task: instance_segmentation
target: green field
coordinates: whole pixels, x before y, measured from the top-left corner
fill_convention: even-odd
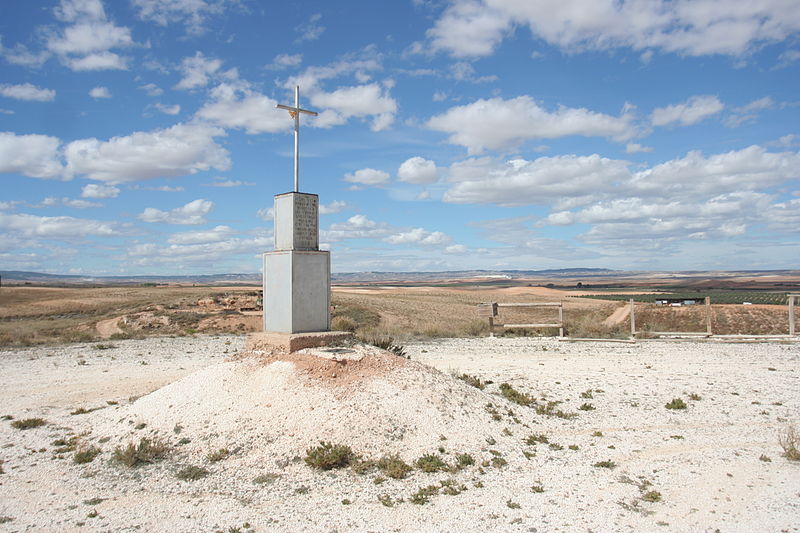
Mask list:
[[[755,304],[788,305],[788,294],[780,292],[746,291],[707,290],[705,291],[687,291],[663,292],[648,294],[597,294],[580,296],[586,298],[620,301],[634,300],[641,303],[653,303],[657,300],[668,299],[681,299],[702,301],[706,296],[711,297],[711,304],[741,304],[746,301]]]

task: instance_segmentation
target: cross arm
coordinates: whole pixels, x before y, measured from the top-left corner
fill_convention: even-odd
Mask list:
[[[288,106],[280,104],[277,104],[276,107],[282,109],[289,111],[291,113],[296,113],[298,112],[316,116],[319,114],[313,111],[307,110],[301,108]]]

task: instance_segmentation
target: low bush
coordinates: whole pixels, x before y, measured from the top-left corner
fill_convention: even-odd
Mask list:
[[[91,445],[79,448],[75,453],[73,457],[73,462],[76,464],[85,464],[93,461],[95,457],[101,453],[101,449]]]
[[[34,428],[42,426],[46,424],[45,420],[41,418],[28,418],[26,419],[16,420],[11,422],[11,426],[16,429],[25,430]]]
[[[377,462],[377,466],[383,474],[394,479],[403,479],[414,469],[402,460],[397,454],[385,456]]]
[[[129,443],[125,448],[116,447],[112,456],[114,461],[128,467],[135,467],[141,464],[148,464],[153,463],[166,457],[168,450],[168,446],[159,440],[150,440],[146,438],[142,438],[137,445],[133,442]]]
[[[305,463],[310,467],[321,470],[328,470],[346,467],[358,457],[356,455],[349,446],[337,444],[335,445],[329,442],[321,441],[319,446],[310,447],[306,452]]]

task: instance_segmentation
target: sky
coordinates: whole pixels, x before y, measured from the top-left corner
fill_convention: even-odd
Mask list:
[[[0,10],[0,269],[87,275],[184,275],[260,271],[260,254],[273,248],[272,198],[293,188],[293,120],[278,104],[294,104],[294,86],[300,86],[301,106],[319,114],[300,118],[300,191],[320,195],[320,247],[330,250],[333,272],[591,268],[635,270],[724,270],[800,268],[800,15],[796,0],[375,0],[282,2],[247,0],[6,0]]]

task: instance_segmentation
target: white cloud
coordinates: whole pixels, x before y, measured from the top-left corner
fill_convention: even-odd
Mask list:
[[[38,134],[18,135],[12,132],[0,132],[0,173],[19,173],[30,177],[41,178],[61,178],[63,174],[63,166],[59,158],[59,147],[61,143],[58,138]]]
[[[124,58],[112,52],[93,53],[80,58],[68,58],[65,62],[69,68],[75,71],[110,70],[127,70],[127,60]]]
[[[77,199],[71,199],[67,197],[58,198],[54,197],[47,197],[42,201],[41,206],[34,206],[37,207],[50,207],[60,205],[79,209],[83,209],[103,206],[100,203]]]
[[[141,89],[145,90],[149,96],[156,97],[162,95],[164,91],[154,83],[149,83],[139,87]]]
[[[685,157],[672,160],[635,173],[627,185],[627,189],[639,195],[652,195],[687,199],[696,194],[719,194],[761,189],[775,186],[798,177],[800,166],[800,153],[788,152],[776,153],[768,152],[762,147],[754,145],[741,150],[707,156],[698,151],[691,151]]]
[[[444,250],[444,253],[457,255],[464,254],[468,251],[467,247],[461,244],[455,244],[447,246]]]
[[[285,112],[276,108],[277,101],[242,86],[222,83],[211,91],[212,102],[206,104],[197,112],[197,116],[224,127],[243,129],[249,134],[256,134],[268,132],[272,133],[287,130],[292,124]]]
[[[345,222],[332,224],[328,230],[321,231],[321,239],[327,242],[333,242],[348,239],[373,238],[382,238],[390,234],[393,230],[386,224],[373,221],[362,215],[358,214],[351,217]]]
[[[203,185],[224,188],[231,188],[245,186],[252,186],[257,185],[253,182],[249,182],[237,180],[233,180],[220,178],[216,178],[216,181]]]
[[[315,91],[311,95],[311,104],[325,109],[313,123],[318,127],[327,127],[342,124],[352,117],[372,117],[372,131],[380,131],[386,129],[393,123],[397,108],[397,101],[389,95],[387,90],[375,83],[365,85],[342,87],[330,92]]]
[[[510,30],[511,22],[509,15],[500,10],[491,7],[478,1],[468,0],[454,2],[445,11],[443,15],[427,33],[429,39],[434,50],[444,50],[457,57],[479,57],[491,55],[506,33]]]
[[[232,238],[210,242],[200,242],[192,244],[171,244],[167,246],[160,246],[151,243],[134,245],[128,251],[128,256],[131,261],[138,266],[170,265],[181,267],[192,265],[207,268],[218,262],[225,263],[233,257],[243,254],[253,255],[253,250],[263,250],[272,247],[272,236],[268,232],[264,235],[248,238]]]
[[[319,23],[322,17],[320,13],[315,13],[310,16],[308,22],[295,27],[295,31],[299,34],[296,40],[296,42],[310,41],[317,40],[325,30],[326,28]]]
[[[344,180],[348,182],[371,186],[378,186],[388,183],[390,175],[386,172],[370,168],[364,168],[352,173],[345,174]]]
[[[230,227],[222,225],[218,225],[212,229],[178,233],[172,234],[167,240],[168,243],[181,245],[210,243],[219,242],[228,239],[234,235],[235,231]]]
[[[349,206],[346,202],[337,200],[330,203],[326,205],[319,205],[319,214],[322,215],[335,214],[343,211],[349,208]]]
[[[272,222],[274,219],[274,207],[268,208],[262,208],[257,211],[257,217],[262,220],[269,222]]]
[[[224,135],[224,131],[207,125],[190,123],[186,124],[181,123],[166,129],[134,133],[124,137],[115,137],[107,141],[101,141],[93,138],[74,141],[66,145],[64,152],[67,163],[68,175],[81,174],[90,179],[116,184],[160,177],[172,177],[193,174],[213,168],[223,171],[231,166],[227,151],[214,142],[214,137]]]
[[[753,122],[758,118],[759,112],[774,108],[776,103],[769,95],[755,100],[745,105],[733,109],[731,114],[725,118],[724,123],[727,127],[737,127],[743,124]]]
[[[106,99],[111,98],[111,94],[108,88],[103,86],[95,87],[89,91],[89,95],[94,98],[99,99],[101,98]]]
[[[205,32],[205,24],[209,17],[220,14],[237,5],[237,1],[225,0],[132,0],[132,4],[138,9],[138,15],[140,19],[154,22],[162,27],[173,23],[184,24],[188,33],[198,35]]]
[[[0,84],[0,95],[5,97],[19,100],[36,101],[53,101],[57,91],[50,89],[45,89],[37,87],[29,83],[12,85],[6,84]]]
[[[430,199],[431,195],[429,191],[421,191],[415,196],[415,200],[420,201],[422,201]]]
[[[625,151],[630,154],[652,152],[654,148],[645,146],[637,143],[627,143]]]
[[[206,223],[205,217],[213,208],[214,204],[210,201],[202,199],[198,199],[184,205],[184,206],[167,211],[163,211],[155,208],[146,208],[138,217],[141,221],[153,223],[163,223],[183,225],[198,225]]]
[[[662,126],[677,122],[684,126],[692,125],[718,113],[723,110],[724,105],[716,96],[710,95],[705,95],[701,96],[692,96],[685,103],[669,105],[663,108],[658,108],[653,111],[651,115],[651,121],[654,126]]]
[[[418,184],[430,184],[438,181],[438,171],[434,162],[417,156],[408,159],[400,165],[397,173],[399,180],[407,183]]]
[[[55,239],[79,239],[89,236],[114,236],[118,233],[113,224],[94,220],[77,218],[65,216],[49,217],[26,214],[0,214],[0,229],[7,230],[21,236],[32,238]]]
[[[120,192],[119,188],[110,185],[98,184],[88,184],[82,187],[81,197],[86,198],[101,199],[114,198],[118,196]]]
[[[207,86],[211,79],[212,75],[216,74],[220,69],[222,65],[222,60],[216,59],[206,58],[203,53],[198,51],[191,57],[187,57],[183,59],[180,67],[183,77],[175,87],[177,89],[194,89]]]
[[[4,109],[5,108],[0,108],[0,114],[12,115],[16,113],[12,110]]]
[[[127,69],[126,59],[110,51],[111,49],[130,47],[135,45],[129,28],[117,26],[108,20],[100,0],[62,0],[54,12],[60,20],[71,24],[57,32],[51,32],[46,39],[47,50],[59,56],[63,64],[76,71],[90,70]]]
[[[443,201],[455,203],[486,203],[510,206],[553,204],[555,210],[566,210],[618,198],[668,198],[672,201],[684,203],[697,201],[697,197],[709,197],[771,188],[797,178],[800,172],[800,153],[790,152],[772,153],[759,146],[751,146],[744,149],[706,157],[696,150],[684,156],[635,172],[631,171],[629,162],[604,158],[598,155],[543,157],[530,161],[519,159],[502,162],[489,158],[473,158],[451,165],[449,176],[452,186],[444,194]]]
[[[302,60],[302,54],[279,54],[273,58],[273,62],[265,67],[270,70],[281,70],[292,67],[295,67],[301,64]]]
[[[439,231],[429,232],[422,228],[415,228],[408,231],[393,234],[386,237],[382,240],[391,244],[415,244],[428,246],[450,244],[451,238],[445,234]]]
[[[168,115],[174,116],[180,113],[181,107],[179,104],[170,105],[166,105],[159,103],[153,104],[153,106],[161,112]]]
[[[696,56],[719,54],[738,56],[747,54],[761,45],[784,41],[800,29],[800,20],[791,3],[772,1],[739,2],[721,9],[717,0],[670,1],[620,2],[613,0],[545,0],[534,2],[527,0],[451,0],[450,5],[428,33],[432,46],[459,57],[478,57],[491,55],[513,25],[526,25],[535,37],[568,52],[629,48],[646,54],[653,50]]]
[[[590,156],[577,156],[571,155],[539,158],[532,161],[520,159],[499,163],[487,158],[470,159],[450,167],[450,180],[456,183],[444,194],[443,201],[454,203],[494,203],[506,206],[541,205],[567,198],[584,201],[613,189],[617,183],[630,177],[626,162],[607,159],[595,154]]]
[[[590,111],[584,108],[570,108],[561,106],[552,113],[544,109],[528,96],[521,96],[508,100],[498,98],[482,99],[467,105],[452,107],[444,113],[430,118],[426,124],[428,128],[450,134],[448,142],[466,147],[470,153],[479,153],[486,149],[510,149],[529,139],[554,138],[573,135],[608,137],[617,140],[624,141],[634,135],[633,117],[626,112],[618,117]]]

